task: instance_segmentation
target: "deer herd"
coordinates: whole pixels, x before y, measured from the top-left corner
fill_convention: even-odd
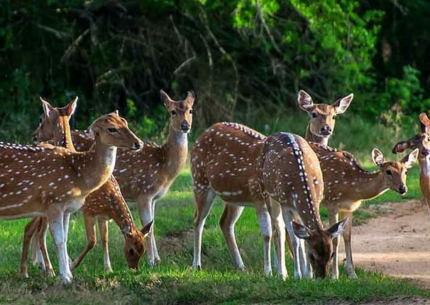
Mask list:
[[[195,202],[193,268],[201,269],[202,238],[205,221],[218,195],[225,203],[220,226],[235,266],[239,269],[246,269],[235,239],[235,225],[245,207],[253,207],[256,211],[264,247],[264,275],[272,275],[271,249],[272,237],[275,249],[274,262],[277,274],[284,279],[288,277],[285,262],[287,244],[294,261],[294,278],[329,277],[330,273],[335,280],[339,277],[338,243],[341,235],[345,244],[346,270],[350,278],[356,278],[352,256],[351,238],[353,213],[364,200],[376,197],[390,189],[403,195],[407,192],[406,172],[418,160],[420,168],[420,186],[426,202],[430,205],[430,121],[424,113],[420,114],[421,133],[394,145],[393,153],[401,153],[408,149],[413,150],[399,161],[386,161],[381,151],[374,147],[371,153],[372,160],[379,170],[369,171],[363,169],[351,153],[334,149],[326,145],[334,130],[336,116],[345,112],[353,99],[353,93],[330,104],[314,104],[311,96],[302,90],[298,94],[298,104],[310,117],[304,138],[292,133],[282,132],[267,136],[239,123],[216,123],[201,134],[192,146],[190,161]],[[195,95],[191,90],[184,100],[174,101],[162,90],[161,97],[170,116],[168,137],[163,145],[142,141],[129,129],[127,121],[115,112],[98,117],[86,131],[71,131],[69,122],[77,106],[77,98],[66,106],[57,108],[41,98],[43,109],[39,125],[33,134],[34,145],[13,144],[0,142],[0,219],[32,218],[24,230],[23,247],[21,261],[21,275],[28,277],[27,263],[30,247],[32,261],[49,276],[55,276],[47,250],[46,235],[49,228],[55,246],[61,279],[64,284],[72,283],[72,270],[79,266],[85,256],[96,244],[95,224],[98,224],[101,237],[105,271],[111,271],[108,243],[108,221],[114,220],[124,237],[124,255],[129,268],[137,269],[141,258],[146,250],[150,266],[157,264],[160,260],[154,235],[155,219],[155,202],[164,196],[186,163],[188,156],[188,134],[191,129]],[[67,248],[70,214],[80,209],[83,215],[88,244],[74,261],[69,257]],[[135,201],[143,229],[138,230],[126,201]],[[320,217],[320,204],[327,209],[329,226],[325,228]]]

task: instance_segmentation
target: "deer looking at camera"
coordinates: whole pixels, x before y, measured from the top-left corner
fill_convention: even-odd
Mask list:
[[[327,208],[328,213],[329,223],[333,224],[337,222],[340,214],[341,219],[349,218],[349,220],[342,234],[344,239],[347,265],[347,272],[350,278],[356,278],[352,256],[351,240],[353,212],[358,209],[363,200],[375,198],[390,189],[403,195],[407,192],[406,177],[407,170],[413,166],[417,159],[418,153],[418,149],[412,152],[400,161],[386,161],[381,151],[375,148],[372,151],[372,160],[379,170],[375,171],[368,171],[363,169],[355,158],[350,153],[343,151],[338,151],[329,147],[310,142],[310,147],[314,150],[319,159],[323,175],[325,189],[324,190],[324,197],[321,204]],[[338,249],[339,237],[333,240],[334,251],[332,277],[336,279],[339,277],[338,259]]]
[[[325,230],[320,219],[319,206],[323,197],[324,187],[322,172],[317,156],[306,141],[301,137],[288,133],[278,133],[265,139],[258,165],[258,169],[260,173],[260,179],[261,189],[268,201],[269,211],[275,231],[275,245],[277,249],[277,260],[279,273],[284,277],[286,276],[285,263],[285,226],[292,243],[294,254],[295,277],[299,277],[301,273],[307,277],[312,277],[311,266],[317,277],[327,277],[329,273],[329,265],[333,252],[332,238],[339,236],[348,220],[346,219]],[[299,238],[306,241],[308,245],[306,248]],[[300,222],[294,222],[294,218]],[[309,248],[309,254],[305,250]]]
[[[298,103],[301,109],[305,111],[309,114],[310,118],[306,131],[305,139],[308,141],[327,145],[329,139],[333,133],[335,125],[336,116],[345,112],[351,103],[354,96],[352,93],[347,96],[337,100],[332,105],[324,104],[314,104],[310,95],[301,89],[298,95]]]
[[[234,227],[245,206],[255,206],[261,231],[264,239],[264,271],[266,275],[271,274],[270,251],[270,243],[272,232],[269,215],[266,207],[261,196],[252,196],[247,189],[251,187],[255,188],[255,175],[252,167],[258,157],[258,149],[265,140],[265,136],[243,125],[232,123],[221,123],[215,125],[202,134],[194,145],[192,150],[191,165],[194,182],[194,193],[196,204],[196,211],[194,223],[194,255],[193,266],[201,269],[201,238],[205,220],[211,208],[215,196],[218,195],[227,203],[220,221],[220,225],[235,266],[239,269],[245,269],[235,238]],[[341,99],[332,106],[325,104],[314,104],[310,96],[305,92],[301,90],[298,95],[298,102],[302,109],[308,112],[311,117],[308,130],[321,130],[321,119],[328,119],[331,127],[330,135],[316,139],[322,141],[328,140],[334,129],[333,115],[345,112],[353,97],[352,93]],[[222,180],[224,176],[229,176],[228,185],[219,187],[217,193],[213,187],[218,182],[213,179]],[[233,143],[229,147],[221,148],[226,140]],[[197,154],[212,156],[203,158],[198,157]],[[214,141],[218,141],[218,146],[215,146]],[[220,167],[217,172],[213,167]],[[232,192],[228,189],[238,189]],[[229,128],[222,125],[230,126]]]
[[[139,213],[141,222],[144,227],[153,222],[152,228],[149,232],[146,246],[149,263],[153,265],[160,260],[154,236],[154,223],[155,201],[165,195],[172,184],[185,164],[188,152],[188,135],[192,125],[193,107],[195,96],[193,92],[189,91],[185,99],[178,101],[173,100],[161,89],[160,94],[165,106],[170,114],[168,139],[164,144],[160,146],[154,143],[145,142],[144,147],[138,152],[129,153],[126,151],[119,151],[118,154],[114,175],[121,189],[123,196],[127,199],[135,200]],[[85,149],[89,138],[82,132],[72,131],[72,140],[77,150],[81,150]]]
[[[73,152],[61,147],[46,145],[42,147],[0,143],[0,218],[7,220],[30,217],[46,217],[56,247],[61,279],[65,285],[71,283],[73,277],[69,266],[67,248],[67,242],[70,214],[82,206],[87,195],[94,191],[106,182],[112,173],[115,165],[117,147],[133,150],[139,150],[143,144],[129,129],[126,120],[114,113],[110,113],[99,118],[92,123],[89,129],[94,137],[94,144],[88,152]]]
[[[420,113],[419,118],[422,132],[407,140],[401,141],[395,144],[392,151],[394,153],[401,153],[408,149],[418,149],[419,153],[418,160],[420,168],[420,174],[419,178],[420,182],[420,188],[422,193],[424,197],[424,200],[428,207],[430,212],[430,132],[430,121],[425,113]]]
[[[193,268],[201,269],[201,252],[202,234],[205,221],[213,205],[215,196],[219,196],[227,203],[220,222],[221,228],[236,267],[244,270],[244,265],[236,243],[234,231],[234,226],[245,206],[255,207],[264,242],[264,271],[266,275],[271,275],[270,244],[272,233],[272,227],[268,207],[268,195],[272,196],[271,188],[277,184],[267,185],[262,189],[261,168],[258,164],[266,139],[263,135],[243,125],[235,123],[217,123],[201,134],[194,145],[191,154],[191,168],[193,180],[193,186],[196,208],[194,220],[194,253]],[[302,268],[295,264],[295,277],[301,277],[303,271],[305,276],[310,276],[310,272],[306,268]],[[286,278],[286,272],[283,258],[278,264],[278,273]],[[280,188],[287,193],[288,186],[284,182],[278,181]],[[280,179],[279,175],[270,174],[272,183],[276,183],[275,179]],[[279,231],[280,237],[285,236],[285,232]],[[306,212],[310,214],[309,206],[305,206]],[[286,174],[287,168],[282,168],[282,173]],[[271,169],[266,166],[266,175]],[[298,162],[296,158],[290,162]],[[281,224],[276,222],[278,229]],[[288,220],[286,225],[291,227]],[[291,206],[284,208],[291,210]],[[276,243],[282,248],[281,243]],[[300,177],[300,173],[294,176]],[[319,275],[324,276],[323,271]],[[321,251],[327,250],[323,247]],[[313,250],[318,252],[319,248]],[[314,204],[318,204],[315,199]],[[305,143],[301,141],[304,147]],[[336,225],[340,226],[342,222]]]
[[[130,211],[122,195],[115,178],[111,175],[107,182],[86,197],[82,210],[84,217],[87,240],[87,246],[72,264],[72,268],[77,268],[88,252],[96,246],[96,240],[95,225],[97,220],[102,241],[104,264],[105,271],[112,271],[109,254],[108,241],[108,220],[113,219],[120,229],[124,237],[124,254],[128,264],[129,268],[137,269],[140,259],[145,251],[144,238],[148,233],[151,228],[151,223],[140,231],[136,228]],[[47,141],[52,141],[54,145],[63,146],[72,151],[75,151],[71,138],[71,134],[69,125],[69,121],[76,108],[77,98],[65,107],[57,108],[53,107],[46,101],[41,99],[44,111],[41,117],[40,123],[33,135],[33,139],[38,142]],[[42,218],[34,218],[25,228],[21,266],[21,274],[28,276],[26,262],[30,239],[36,232],[43,259],[39,264],[50,275],[54,274],[48,257],[44,238],[47,227],[46,219]],[[93,140],[89,139],[85,148],[90,148],[92,144]]]

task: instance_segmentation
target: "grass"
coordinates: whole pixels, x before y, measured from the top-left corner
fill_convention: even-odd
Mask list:
[[[263,276],[262,243],[255,214],[252,209],[246,209],[237,225],[237,238],[248,271],[244,273],[235,270],[218,225],[223,206],[221,202],[217,202],[206,223],[203,240],[203,272],[194,271],[190,266],[192,261],[192,226],[194,209],[191,190],[191,179],[189,169],[184,169],[167,195],[157,203],[155,232],[163,263],[151,269],[144,260],[138,272],[127,269],[122,252],[122,237],[116,225],[112,223],[110,227],[110,252],[114,273],[104,273],[102,254],[100,245],[88,254],[79,268],[74,271],[74,283],[69,287],[63,287],[58,278],[44,278],[34,266],[29,267],[30,279],[23,279],[18,275],[19,259],[21,252],[22,233],[26,220],[4,221],[0,233],[0,303],[75,304],[101,304],[106,302],[121,304],[153,303],[158,304],[241,304],[258,303],[307,304],[324,302],[351,303],[370,302],[415,296],[430,297],[430,292],[421,290],[406,282],[375,273],[358,270],[359,280],[349,280],[346,275],[342,266],[340,281],[324,280],[300,280],[290,279],[283,281],[276,276],[268,278]],[[69,240],[69,255],[75,258],[83,248],[85,241],[82,217],[77,213],[72,216]],[[388,192],[376,200],[368,201],[367,205],[379,204],[387,201],[402,200],[397,194],[393,197],[393,192]],[[414,198],[417,188],[417,174],[414,168],[409,179],[410,194],[407,198]],[[55,253],[49,238],[49,249],[55,270],[58,270]],[[369,215],[362,213],[355,213],[356,220],[364,221]],[[293,268],[291,260],[287,260],[290,275]],[[134,205],[130,204],[136,220],[138,218]]]
[[[74,284],[64,287],[57,278],[44,278],[34,266],[29,266],[30,279],[24,279],[18,275],[23,229],[28,220],[2,221],[0,233],[0,303],[29,304],[129,304],[233,304],[266,303],[299,304],[386,302],[395,299],[407,299],[413,297],[430,297],[430,292],[418,288],[407,282],[379,274],[357,270],[358,280],[349,280],[343,267],[339,281],[325,280],[300,280],[290,279],[283,281],[275,276],[269,278],[263,277],[263,246],[255,213],[251,208],[245,210],[236,227],[237,240],[247,269],[246,274],[235,270],[218,224],[223,208],[222,202],[218,200],[207,220],[203,237],[202,254],[203,271],[197,272],[191,268],[193,249],[192,235],[194,208],[189,169],[184,169],[166,196],[157,202],[155,231],[157,243],[162,260],[160,265],[151,268],[144,259],[138,271],[128,270],[122,252],[123,238],[114,222],[110,226],[110,255],[114,273],[103,272],[103,258],[100,244],[88,254],[79,268],[74,271]],[[359,158],[367,169],[377,169],[370,161],[371,143],[378,143],[378,147],[386,154],[386,159],[400,159],[390,153],[391,147],[395,141],[410,137],[414,134],[412,128],[396,135],[388,128],[366,122],[347,113],[337,123],[333,146],[349,150]],[[416,165],[408,175],[409,192],[403,198],[392,190],[375,199],[363,203],[364,207],[373,206],[377,212],[380,204],[421,197],[418,181],[418,169]],[[69,240],[69,255],[75,259],[86,243],[82,216],[77,212],[71,217]],[[302,113],[298,118],[292,115],[285,120],[273,119],[267,133],[283,130],[287,130],[301,134],[305,127]],[[354,224],[363,223],[375,214],[362,208],[354,213]],[[59,271],[50,236],[48,246],[54,269]],[[135,220],[139,220],[133,203],[129,203]],[[292,261],[287,259],[287,268],[292,275]],[[322,218],[326,220],[326,211],[321,209]]]

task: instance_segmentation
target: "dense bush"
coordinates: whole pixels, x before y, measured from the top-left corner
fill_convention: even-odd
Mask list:
[[[319,102],[332,102],[338,97],[354,92],[356,97],[351,111],[373,120],[397,105],[404,114],[411,115],[427,109],[429,92],[424,90],[430,71],[429,65],[425,63],[424,48],[415,47],[428,40],[429,19],[423,14],[429,5],[424,1],[405,2],[342,0],[313,1],[309,0],[199,0],[85,1],[72,0],[20,1],[5,0],[0,3],[0,112],[0,139],[5,140],[28,140],[41,110],[37,97],[41,96],[61,106],[78,94],[80,99],[75,128],[85,128],[99,114],[118,109],[128,118],[143,137],[157,137],[165,126],[166,115],[159,97],[159,90],[164,89],[175,99],[183,98],[188,90],[193,89],[197,95],[197,130],[219,120],[237,120],[261,129],[266,123],[272,125],[296,109],[296,94],[299,89],[305,89]]]

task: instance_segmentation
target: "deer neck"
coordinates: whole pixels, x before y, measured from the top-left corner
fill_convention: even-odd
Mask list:
[[[180,131],[177,131],[170,127],[167,142],[163,146],[166,157],[164,165],[170,178],[176,177],[186,162],[188,151],[188,134]]]
[[[117,149],[115,146],[109,146],[102,143],[99,135],[96,135],[94,143],[89,151],[77,154],[73,158],[72,162],[77,170],[82,173],[84,182],[87,188],[90,192],[96,189],[106,182],[112,174],[115,164]]]
[[[328,146],[328,142],[329,138],[327,137],[321,137],[314,134],[310,131],[310,125],[308,125],[307,128],[305,138],[308,142],[313,142],[317,143]]]
[[[54,145],[59,146],[65,147],[71,151],[76,151],[74,146],[73,144],[70,127],[69,123],[67,118],[61,117],[60,117],[58,130],[59,129],[61,132],[61,137],[58,138],[60,139],[54,139]]]
[[[355,187],[354,188],[360,199],[364,200],[373,198],[379,195],[388,190],[388,188],[385,183],[384,176],[385,174],[379,170],[372,172],[365,172],[361,175],[354,182]]]
[[[429,156],[421,157],[419,158],[420,172],[420,176],[430,177],[430,154]]]

